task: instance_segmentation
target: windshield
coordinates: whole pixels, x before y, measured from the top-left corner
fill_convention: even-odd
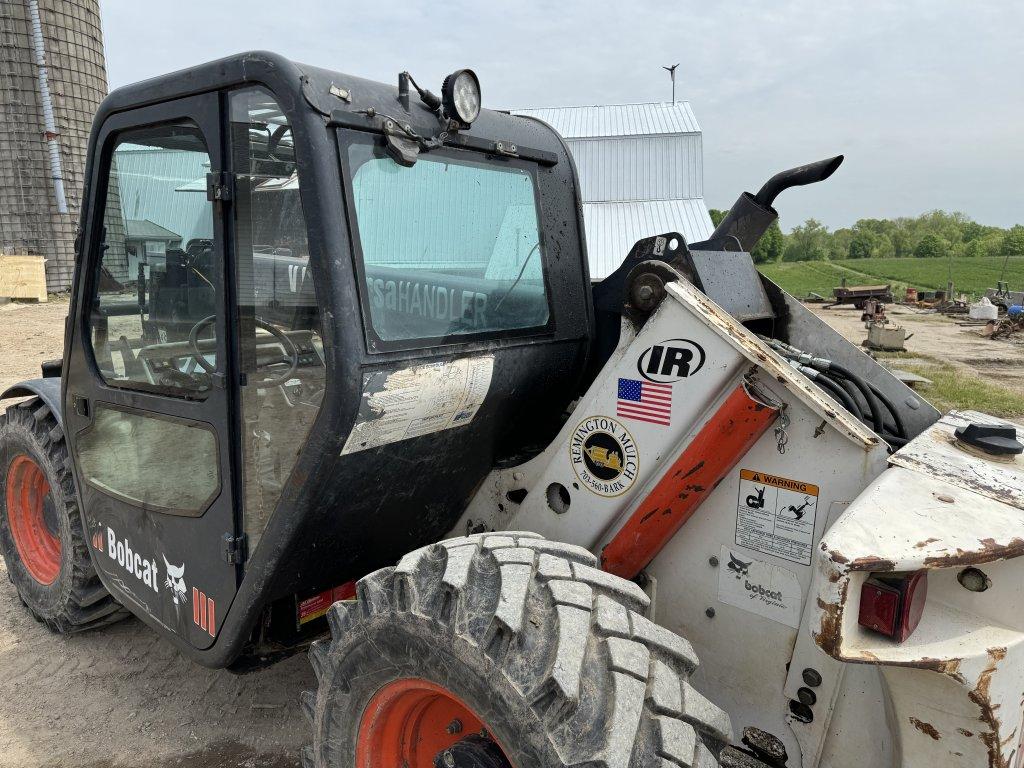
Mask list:
[[[372,330],[382,342],[441,338],[463,334],[489,334],[543,327],[548,323],[549,311],[544,279],[544,250],[540,236],[534,180],[527,168],[490,164],[438,153],[422,154],[413,167],[400,166],[374,144],[357,142],[348,147],[359,248],[362,257]]]

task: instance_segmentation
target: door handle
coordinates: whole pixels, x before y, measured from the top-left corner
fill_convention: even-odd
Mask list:
[[[84,418],[88,418],[90,413],[89,402],[88,398],[82,395],[75,394],[73,397],[73,406],[75,413]]]

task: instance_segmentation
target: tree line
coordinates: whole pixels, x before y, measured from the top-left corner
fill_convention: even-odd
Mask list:
[[[976,257],[993,256],[1024,256],[1024,226],[1020,225],[1007,229],[979,224],[964,214],[936,210],[916,217],[901,217],[893,219],[860,219],[852,226],[831,231],[819,221],[811,218],[785,235],[776,221],[753,250],[752,255],[755,263],[873,258],[938,258],[950,256]],[[711,208],[710,213],[713,222],[716,226],[727,212]]]

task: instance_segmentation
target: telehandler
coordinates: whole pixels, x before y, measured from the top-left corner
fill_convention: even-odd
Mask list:
[[[470,69],[446,77],[439,97],[402,72],[396,88],[254,51],[122,88],[104,100],[91,136],[76,274],[62,358],[1,396],[14,399],[0,420],[0,539],[9,574],[27,610],[57,633],[94,629],[134,614],[200,664],[249,672],[308,648],[320,685],[301,699],[314,727],[302,764],[318,768],[807,767],[1019,766],[1024,692],[1024,472],[1018,428],[978,413],[940,413],[754,269],[749,252],[776,216],[773,201],[785,188],[827,179],[842,157],[783,172],[740,199],[705,243],[662,232],[639,241],[607,280],[590,282],[577,177],[566,144],[543,122],[480,108],[480,82]]]

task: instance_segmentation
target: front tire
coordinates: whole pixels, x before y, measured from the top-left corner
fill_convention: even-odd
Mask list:
[[[125,618],[128,614],[100,582],[90,558],[75,493],[70,462],[62,431],[50,408],[37,397],[8,408],[0,417],[0,544],[8,574],[21,599],[33,616],[57,633],[71,633],[106,625]]]
[[[732,734],[728,717],[690,686],[687,679],[698,664],[689,643],[644,617],[649,600],[638,586],[599,570],[594,556],[583,548],[550,542],[528,533],[495,533],[455,539],[414,551],[393,568],[379,570],[359,581],[356,600],[336,603],[329,612],[332,640],[315,642],[310,653],[319,682],[319,692],[303,694],[303,705],[314,726],[314,744],[303,751],[303,768],[432,768],[436,765],[498,765],[498,752],[512,768],[558,768],[583,765],[613,768],[711,768]]]

